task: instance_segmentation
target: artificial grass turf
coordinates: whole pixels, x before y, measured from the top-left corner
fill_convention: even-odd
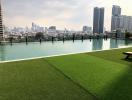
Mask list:
[[[125,49],[111,50],[107,50],[102,52],[102,51],[94,53],[96,52],[93,52],[87,54],[90,55],[98,57],[111,61],[123,64],[130,65],[132,66],[132,58],[129,58],[127,61],[123,59],[127,56],[122,54],[124,53],[122,52],[132,52],[132,48],[123,48]]]
[[[76,84],[58,71],[45,61],[45,59],[38,59],[36,60],[24,61],[8,63],[0,64],[0,100],[96,100],[96,98],[87,92],[88,91],[84,89],[80,86]]]
[[[24,61],[8,63],[0,64],[0,100],[64,100],[94,100],[97,98],[96,97],[101,100],[132,100],[132,74],[131,59],[128,61],[123,60],[124,56],[121,52],[127,51],[131,51],[132,49],[132,48],[126,48],[128,49],[123,49],[106,51],[90,53],[70,55],[64,56],[47,58],[27,61]]]
[[[85,54],[80,54],[64,56],[48,58],[47,60],[54,66],[60,70],[66,75],[76,82],[83,86],[86,89],[95,95],[98,99],[105,100],[132,100],[132,65],[131,58],[127,61],[123,60],[124,56],[121,52],[132,51],[132,48],[127,48],[125,49],[113,50],[107,51],[97,52]]]

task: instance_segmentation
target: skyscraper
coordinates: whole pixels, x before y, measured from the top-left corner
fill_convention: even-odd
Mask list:
[[[2,41],[3,35],[3,31],[2,18],[2,14],[1,10],[2,12],[1,7],[1,1],[0,4],[0,41]]]
[[[99,33],[97,34],[103,33],[104,25],[104,8],[100,8],[96,7],[94,8],[94,12],[93,25],[93,33]]]
[[[120,30],[122,32],[129,31],[127,32],[132,32],[132,16],[122,15],[121,14],[121,10],[120,6],[114,5],[113,4],[112,13],[111,26],[111,31]]]
[[[119,29],[120,25],[120,16],[112,16],[111,21],[111,31]]]
[[[120,23],[119,28],[122,32],[129,31],[127,32],[132,32],[132,16],[121,15],[119,18],[120,18]]]
[[[100,23],[99,28],[99,33],[103,33],[104,31],[104,8],[100,8],[100,20],[99,25]]]
[[[120,6],[114,5],[113,6],[112,11],[112,15],[115,16],[120,16],[121,14],[121,10]]]
[[[114,5],[113,4],[112,12],[111,25],[111,31],[119,29],[120,25],[120,22],[121,10],[120,6]]]
[[[95,7],[94,9],[94,13],[93,26],[93,33],[99,33],[99,21],[100,15],[100,11],[98,7]]]

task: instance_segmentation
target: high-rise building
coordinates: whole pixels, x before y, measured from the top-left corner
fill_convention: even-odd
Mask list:
[[[2,17],[2,12],[1,5],[1,1],[0,4],[0,41],[2,41],[3,37],[3,30]]]
[[[100,8],[100,20],[99,25],[100,23],[99,28],[99,33],[103,33],[104,31],[104,8]]]
[[[113,4],[112,12],[111,25],[111,31],[119,29],[120,23],[121,10],[120,6],[114,5]]]
[[[126,32],[124,31],[132,32],[132,16],[121,15],[120,18],[120,23],[119,28],[120,30]]]
[[[97,34],[103,33],[104,25],[104,8],[100,8],[96,7],[94,8],[94,12],[93,25],[93,33],[99,33]]]
[[[128,31],[131,32],[132,32],[132,16],[129,16],[128,27]]]
[[[112,11],[112,15],[115,16],[120,16],[121,14],[121,10],[120,6],[114,5],[113,6]]]
[[[128,32],[132,32],[132,16],[121,15],[121,10],[120,6],[114,5],[113,4],[112,12],[111,25],[111,31],[119,30],[123,32],[128,31]]]
[[[120,25],[120,16],[112,16],[111,21],[111,31],[119,29]]]
[[[100,11],[98,7],[96,7],[94,8],[94,12],[93,25],[93,33],[99,33],[99,21],[100,15]]]

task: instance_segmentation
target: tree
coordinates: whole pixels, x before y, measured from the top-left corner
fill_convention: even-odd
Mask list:
[[[126,32],[125,34],[125,38],[130,38],[130,32]]]
[[[44,38],[44,36],[42,32],[37,32],[39,33],[36,33],[35,37],[36,39],[40,39]]]

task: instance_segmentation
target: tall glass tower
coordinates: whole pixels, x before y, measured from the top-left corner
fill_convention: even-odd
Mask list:
[[[112,8],[112,12],[111,25],[111,31],[116,30],[120,28],[120,20],[121,14],[121,10],[120,6],[115,5],[114,4]]]
[[[94,8],[94,12],[93,25],[93,33],[99,33],[97,34],[103,33],[104,25],[104,8],[100,8],[96,7]]]
[[[0,4],[0,41],[4,40],[3,39],[3,30],[2,17],[2,12],[1,5],[1,1]]]

